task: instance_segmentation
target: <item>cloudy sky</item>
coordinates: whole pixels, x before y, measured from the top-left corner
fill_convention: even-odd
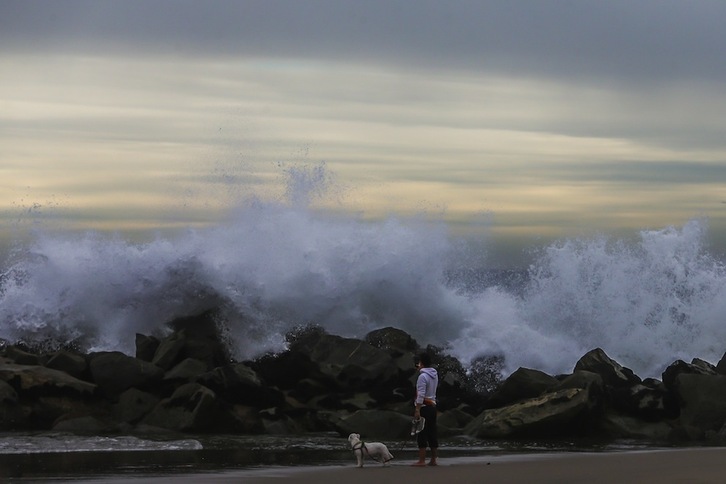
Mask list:
[[[237,197],[252,194],[275,197],[284,191],[282,173],[291,166],[324,164],[342,190],[321,205],[374,220],[389,215],[426,214],[446,220],[455,231],[470,231],[484,220],[496,241],[525,246],[526,241],[602,233],[626,236],[641,229],[680,225],[695,217],[707,217],[715,249],[726,247],[726,33],[726,2],[719,0],[451,0],[284,0],[199,1],[179,0],[0,0],[0,214],[6,227],[31,217],[51,217],[68,227],[126,232],[207,223]]]

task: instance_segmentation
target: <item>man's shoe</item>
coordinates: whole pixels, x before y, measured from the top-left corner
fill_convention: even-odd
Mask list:
[[[416,419],[412,420],[411,436],[415,435],[419,433],[424,429],[425,423],[425,418],[423,417],[418,418],[420,419]]]

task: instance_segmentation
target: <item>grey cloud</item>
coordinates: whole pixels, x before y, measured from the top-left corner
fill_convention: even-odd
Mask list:
[[[515,0],[442,2],[433,0],[318,0],[292,1],[260,0],[203,2],[184,0],[126,0],[122,1],[72,0],[60,2],[49,0],[4,0],[0,5],[0,48],[6,52],[62,51],[140,55],[158,53],[185,56],[275,56],[383,63],[429,69],[490,70],[510,74],[534,73],[553,77],[596,78],[607,81],[673,78],[687,79],[700,77],[723,80],[726,68],[721,56],[726,37],[723,21],[726,16],[726,2],[715,0],[684,1],[680,0],[577,0],[533,1]]]
[[[547,164],[546,169],[539,169],[535,166],[529,168],[529,175],[541,179],[552,179],[558,182],[564,181],[575,182],[606,182],[639,186],[652,185],[717,184],[726,183],[726,160],[719,163],[704,163],[685,161],[646,161],[630,160],[632,161],[609,162],[605,161],[575,164],[569,163],[555,163]]]
[[[410,181],[429,182],[434,181],[459,186],[495,186],[512,182],[513,186],[528,180],[540,185],[557,184],[600,183],[616,184],[620,186],[631,185],[643,186],[696,185],[721,185],[726,183],[726,161],[707,163],[674,160],[664,161],[650,161],[634,160],[613,162],[608,161],[569,163],[526,164],[515,169],[511,166],[501,167],[483,160],[477,164],[450,164],[446,171],[422,169],[403,171],[398,175]]]

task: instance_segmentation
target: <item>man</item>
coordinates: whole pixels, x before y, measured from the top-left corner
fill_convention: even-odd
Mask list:
[[[438,447],[437,428],[437,423],[436,394],[438,383],[438,377],[437,370],[431,367],[431,356],[427,353],[421,353],[418,358],[417,367],[419,371],[419,375],[417,380],[414,419],[417,420],[422,417],[425,419],[424,429],[417,434],[417,440],[419,451],[419,460],[412,465],[417,466],[426,466],[426,447],[431,447],[431,457],[428,466],[437,466],[437,451]]]

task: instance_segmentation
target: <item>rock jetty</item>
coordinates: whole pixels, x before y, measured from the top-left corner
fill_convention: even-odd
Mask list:
[[[439,398],[439,428],[442,436],[466,435],[486,439],[589,437],[609,439],[639,439],[654,443],[684,444],[697,443],[726,444],[726,358],[715,365],[697,358],[689,363],[677,360],[664,371],[661,379],[641,378],[597,348],[582,356],[569,374],[550,375],[536,369],[520,368],[505,378],[501,375],[502,361],[498,355],[479,359],[468,370],[456,359],[437,347],[422,348],[409,334],[392,327],[375,330],[359,340],[331,334],[313,325],[287,334],[288,349],[282,353],[265,355],[253,361],[233,361],[216,327],[213,313],[208,313],[169,322],[170,334],[163,338],[136,334],[136,354],[132,356],[117,352],[80,352],[69,347],[45,353],[19,343],[0,343],[0,431],[61,431],[88,434],[141,434],[175,432],[204,433],[283,434],[333,431],[345,436],[354,431],[376,439],[404,439],[408,437],[416,375],[414,365],[415,354],[425,349],[432,354],[440,375]]]

